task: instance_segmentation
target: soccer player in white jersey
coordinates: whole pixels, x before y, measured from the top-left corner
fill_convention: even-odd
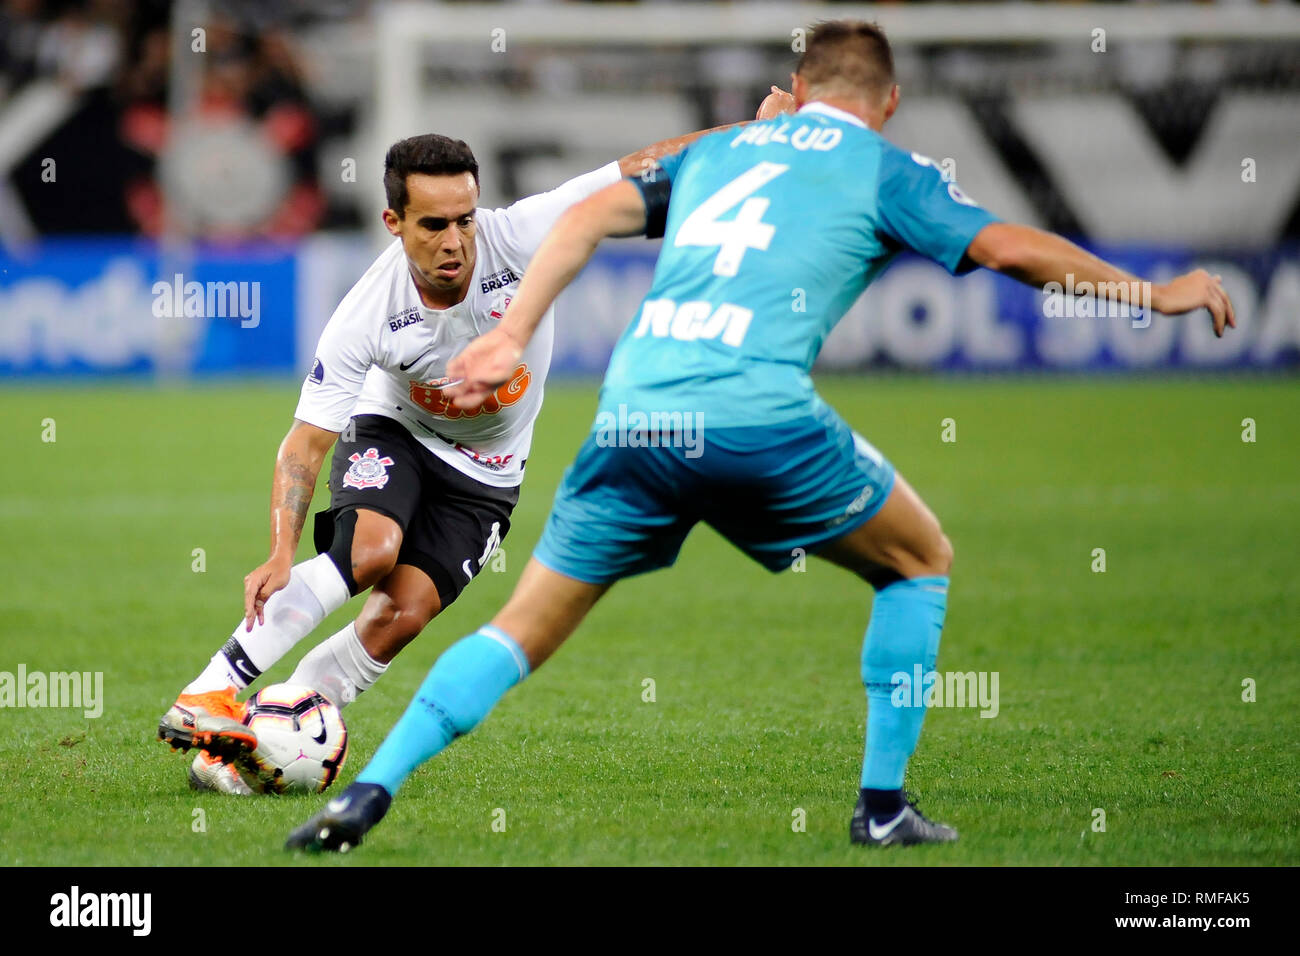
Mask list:
[[[553,317],[550,312],[511,376],[481,408],[468,413],[445,400],[446,363],[469,342],[499,323],[538,244],[568,207],[626,176],[636,175],[709,130],[663,141],[503,209],[479,209],[478,163],[466,143],[431,133],[395,143],[386,154],[384,224],[395,238],[345,297],[323,331],[290,428],[278,451],[271,488],[271,556],[245,578],[245,619],[161,719],[157,736],[175,749],[203,748],[188,768],[191,787],[248,794],[265,783],[238,695],[352,596],[371,590],[358,618],[305,654],[288,682],[317,689],[342,708],[377,681],[398,652],[461,593],[508,533],[551,358]],[[315,515],[316,558],[293,564],[320,468],[333,445],[330,508]]]

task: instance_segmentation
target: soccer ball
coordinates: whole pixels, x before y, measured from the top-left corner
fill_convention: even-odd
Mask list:
[[[348,734],[339,709],[323,695],[307,686],[278,684],[261,689],[247,702],[244,723],[256,734],[258,745],[253,757],[258,766],[261,788],[272,793],[318,793],[329,787],[336,778],[346,759],[348,747]]]

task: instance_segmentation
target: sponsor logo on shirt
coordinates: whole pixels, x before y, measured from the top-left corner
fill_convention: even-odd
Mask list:
[[[497,414],[503,408],[516,404],[521,400],[531,381],[532,374],[525,363],[517,366],[509,380],[496,389],[478,409],[463,409],[453,404],[442,390],[452,381],[446,377],[422,382],[413,380],[409,381],[409,393],[411,401],[429,414],[451,420]]]
[[[454,450],[460,453],[478,465],[492,472],[498,472],[504,470],[515,457],[514,453],[502,455],[488,455],[482,454],[458,441],[443,435],[417,419],[411,419],[414,423],[430,435],[438,439]]]
[[[454,449],[489,471],[498,472],[505,469],[514,456],[513,454],[499,455],[484,455],[458,442],[452,443]]]
[[[396,332],[405,327],[411,325],[416,324],[422,321],[422,316],[417,308],[413,308],[389,317],[388,324],[391,332]]]
[[[481,282],[481,292],[486,293],[506,287],[519,281],[521,277],[511,269],[505,269],[484,278]]]
[[[707,301],[695,300],[679,303],[667,298],[645,300],[640,320],[632,337],[639,338],[648,335],[659,338],[671,338],[686,341],[719,339],[723,344],[739,348],[742,344],[754,313],[745,307],[724,302],[716,307]]]

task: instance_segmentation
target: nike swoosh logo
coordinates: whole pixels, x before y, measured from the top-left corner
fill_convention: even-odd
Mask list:
[[[322,745],[326,742],[327,734],[327,728],[322,720],[320,732],[318,735],[314,734],[310,735],[317,743]]]
[[[868,818],[868,831],[871,838],[877,840],[882,840],[889,836],[893,831],[902,821],[906,811],[899,812],[897,816],[886,825],[878,827],[871,818]]]
[[[327,804],[327,809],[333,813],[340,813],[344,811],[350,806],[351,799],[350,795],[333,799]]]
[[[473,579],[473,574],[470,568],[470,560],[466,559],[463,563],[462,568],[467,577],[471,580]]]
[[[257,678],[260,674],[252,672],[250,665],[242,658],[236,658],[232,662],[238,671],[251,682]]]
[[[426,351],[409,363],[399,364],[399,370],[405,372],[410,370],[426,356],[430,354],[434,350],[426,350]]]

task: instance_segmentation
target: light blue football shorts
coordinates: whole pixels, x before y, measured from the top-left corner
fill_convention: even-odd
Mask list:
[[[707,523],[734,545],[774,573],[789,568],[801,552],[810,553],[868,521],[885,502],[894,484],[895,468],[826,405],[814,414],[773,425],[701,429],[697,432],[593,431],[564,475],[534,558],[553,571],[590,583],[607,583],[674,564],[686,535],[697,522]]]

